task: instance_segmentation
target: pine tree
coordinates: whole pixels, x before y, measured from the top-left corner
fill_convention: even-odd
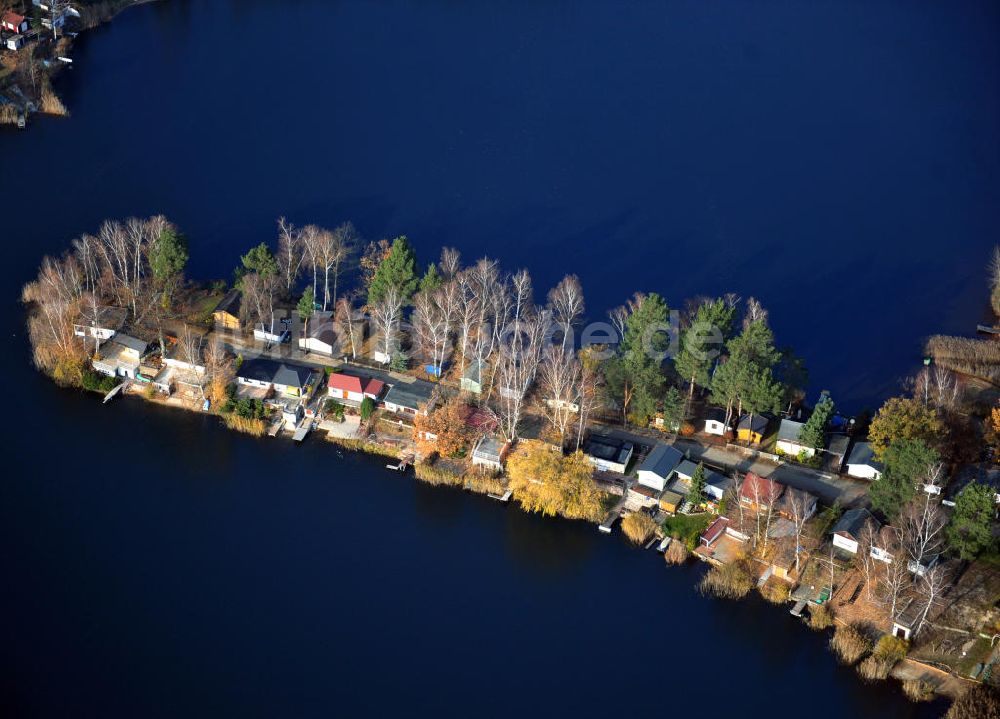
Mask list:
[[[393,241],[390,251],[380,263],[375,271],[368,288],[368,305],[375,305],[383,298],[387,290],[391,287],[397,288],[406,302],[410,301],[418,286],[418,281],[415,254],[406,236],[400,236]]]
[[[799,441],[802,445],[811,447],[815,449],[821,449],[825,443],[825,429],[834,412],[835,407],[833,401],[825,396],[815,407],[813,413],[803,426],[800,434]]]
[[[428,266],[426,271],[420,282],[419,289],[422,292],[432,292],[442,286],[444,281],[439,272],[435,263],[431,262]]]
[[[706,482],[706,472],[702,463],[699,463],[692,475],[691,480],[691,487],[687,498],[696,506],[700,505],[704,499],[704,489]]]
[[[977,484],[969,484],[958,496],[955,503],[955,508],[946,532],[949,545],[958,552],[962,560],[971,560],[993,544],[991,527],[995,511],[995,491],[988,486]]]

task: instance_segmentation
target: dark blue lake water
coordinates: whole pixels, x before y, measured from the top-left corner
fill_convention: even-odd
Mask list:
[[[339,459],[320,441],[298,448],[231,435],[210,421],[127,402],[108,405],[51,387],[30,368],[16,295],[42,256],[109,217],[165,213],[189,233],[195,277],[228,277],[241,250],[273,237],[276,216],[330,225],[351,218],[368,238],[407,233],[427,260],[449,243],[471,258],[488,253],[532,272],[540,292],[568,271],[580,274],[594,318],[638,290],[659,291],[675,307],[694,294],[733,291],[763,299],[779,337],[806,357],[816,391],[828,387],[849,410],[877,404],[918,359],[924,334],[970,331],[985,307],[985,265],[1000,228],[1000,10],[994,2],[366,2],[173,1],[135,8],[77,43],[74,68],[59,80],[72,119],[35,121],[28,132],[0,132],[0,187],[7,206],[0,236],[6,259],[0,285],[12,321],[2,365],[7,391],[8,476],[0,485],[3,650],[0,688],[14,716],[449,714],[693,712],[738,705],[756,716],[781,704],[821,716],[909,716],[914,711],[895,690],[862,686],[783,610],[703,600],[692,591],[699,568],[674,569],[584,525],[542,520],[479,498],[413,485],[364,458]]]

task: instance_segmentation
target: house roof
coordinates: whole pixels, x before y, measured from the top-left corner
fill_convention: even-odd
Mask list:
[[[634,484],[628,490],[649,498],[656,498],[659,494],[657,490],[640,484]],[[677,495],[679,500],[680,495]]]
[[[111,341],[118,344],[140,353],[144,353],[149,344],[149,343],[144,340],[125,334],[119,333],[113,336]]]
[[[784,486],[771,479],[762,477],[753,472],[748,472],[745,476],[741,489],[741,496],[752,501],[759,499],[765,502],[777,500],[782,494],[784,490]]]
[[[728,523],[728,519],[720,516],[715,519],[706,529],[701,535],[701,539],[709,543],[720,536],[725,530]]]
[[[417,410],[432,399],[434,389],[434,384],[418,381],[411,383],[396,383],[391,385],[383,401],[399,406]]]
[[[768,424],[768,420],[765,416],[759,415],[753,415],[752,425],[753,423],[752,431],[760,433],[764,432],[766,429]],[[738,428],[741,430],[750,428],[751,419],[751,415],[745,415],[739,419]]]
[[[480,458],[495,461],[500,461],[506,443],[494,436],[484,435],[476,445],[473,451],[473,455]]]
[[[4,23],[9,23],[18,26],[25,21],[25,17],[12,11],[8,11],[4,13],[4,14],[2,19]]]
[[[694,462],[688,459],[683,459],[677,466],[675,470],[678,476],[692,477],[698,465]]]
[[[650,472],[664,479],[668,477],[678,466],[683,458],[683,456],[680,451],[673,447],[662,443],[658,443],[639,468],[639,471]]]
[[[241,298],[241,292],[236,289],[228,290],[228,292],[216,306],[212,313],[224,312],[234,316],[239,316],[240,312]]]
[[[845,534],[855,539],[859,537],[862,530],[866,523],[870,521],[878,523],[870,511],[864,508],[856,508],[845,511],[830,532],[837,534]]]
[[[321,340],[331,345],[335,345],[336,336],[336,332],[333,327],[332,312],[314,312],[308,321],[307,334],[309,338]]]
[[[306,385],[312,373],[310,368],[300,365],[278,362],[267,359],[254,359],[244,362],[241,366],[237,374],[243,378],[302,388]]]
[[[799,439],[802,428],[804,427],[804,423],[788,419],[782,419],[778,432],[777,439],[797,443]]]
[[[705,416],[706,420],[716,421],[721,423],[725,422],[726,414],[724,409],[716,407],[709,407]]]
[[[352,375],[340,373],[331,373],[328,380],[328,388],[361,394],[362,393],[369,394],[377,396],[382,390],[384,386],[383,382],[377,379],[371,378],[364,378]]]
[[[661,501],[675,506],[681,503],[684,499],[685,495],[672,490],[667,490],[662,493],[660,499]],[[637,485],[632,489],[634,489],[641,485]]]
[[[882,465],[874,459],[874,455],[872,447],[869,442],[856,442],[850,453],[847,463],[854,465],[865,465],[880,470],[882,469]]]
[[[486,367],[485,363],[478,360],[474,360],[465,367],[462,378],[477,383],[481,383],[482,369]]]
[[[850,437],[846,435],[833,435],[829,437],[828,446],[828,451],[833,454],[843,457],[847,456],[848,450],[850,443]]]
[[[596,459],[624,463],[627,459],[626,455],[627,451],[625,445],[630,443],[611,437],[593,435],[584,443],[584,453]]]

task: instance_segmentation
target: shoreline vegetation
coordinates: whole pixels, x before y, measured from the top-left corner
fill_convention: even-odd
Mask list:
[[[105,222],[95,234],[80,235],[60,257],[48,257],[22,292],[34,364],[60,385],[108,394],[115,387],[148,400],[217,415],[228,428],[255,436],[322,430],[335,447],[387,457],[428,484],[457,487],[519,504],[524,511],[593,522],[608,532],[619,519],[623,535],[637,547],[658,545],[668,566],[698,558],[710,565],[698,587],[703,594],[731,600],[758,594],[774,606],[794,604],[792,612],[817,632],[834,628],[830,650],[868,682],[897,677],[907,698],[924,702],[941,693],[957,697],[950,717],[994,701],[992,668],[998,657],[989,638],[1000,629],[1000,562],[993,537],[1000,415],[994,375],[1000,356],[990,341],[932,338],[927,363],[875,413],[842,417],[828,392],[809,403],[804,363],[790,349],[777,347],[763,305],[751,297],[698,298],[673,311],[657,293],[637,292],[603,321],[586,323],[583,287],[568,274],[537,303],[529,272],[507,273],[490,257],[465,265],[457,251],[446,247],[436,261],[420,265],[407,237],[366,242],[349,222],[331,230],[279,220],[276,244],[260,243],[238,259],[232,282],[194,283],[185,277],[189,243],[179,228],[160,216]]]
[[[71,55],[74,41],[79,34],[110,21],[124,9],[154,0],[78,0],[71,5],[63,0],[0,0],[0,17],[12,13],[17,25],[17,18],[24,22],[16,31],[4,29],[0,53],[0,125],[15,125],[23,127],[32,112],[55,116],[69,116],[69,111],[53,87],[53,81],[72,61]]]

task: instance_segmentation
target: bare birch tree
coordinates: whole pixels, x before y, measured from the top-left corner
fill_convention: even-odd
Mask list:
[[[457,249],[449,247],[442,248],[439,264],[439,270],[443,279],[447,281],[455,280],[461,270],[461,255]]]
[[[947,517],[941,508],[937,495],[924,491],[908,503],[903,509],[899,518],[897,531],[900,543],[909,559],[912,570],[918,572],[929,562],[942,553],[944,546]],[[928,473],[931,485],[936,486],[934,482],[940,474],[940,468],[929,468]]]
[[[278,240],[278,250],[276,258],[283,281],[285,296],[290,296],[295,282],[298,277],[306,255],[301,232],[283,217],[279,217],[278,222],[279,235]]]
[[[343,344],[346,337],[346,343],[350,350],[352,359],[356,359],[363,338],[355,321],[355,312],[353,302],[347,295],[339,299],[336,305],[334,318],[338,339]]]
[[[498,380],[501,388],[495,403],[494,414],[501,432],[506,440],[512,442],[517,441],[518,431],[526,404],[528,392],[535,378],[540,359],[544,328],[543,323],[535,319],[520,322],[511,332],[509,340],[498,354],[497,365]]]
[[[934,606],[940,603],[941,597],[950,585],[950,567],[945,564],[939,564],[930,569],[920,577],[916,585],[916,590],[922,603],[922,608],[913,629],[912,635],[916,637],[923,627]]]
[[[403,298],[398,288],[390,286],[386,290],[382,298],[370,308],[373,327],[378,340],[379,349],[385,357],[390,358],[399,349],[400,327],[402,318]]]
[[[250,272],[242,277],[242,284],[243,300],[240,307],[241,319],[250,323],[254,328],[259,325],[262,330],[273,332],[274,312],[275,279],[274,275],[261,275],[255,272]]]
[[[539,381],[545,414],[555,432],[560,436],[560,447],[565,447],[566,437],[580,409],[582,369],[580,361],[573,353],[556,346],[546,346],[543,351],[541,364],[539,366]]]
[[[803,490],[791,487],[787,487],[786,492],[786,504],[794,529],[795,553],[795,571],[800,572],[800,556],[802,548],[802,536],[804,527],[808,517],[808,512],[811,501],[810,495]]]
[[[582,317],[584,310],[584,298],[581,284],[577,275],[567,275],[548,293],[548,301],[553,313],[553,318],[562,331],[562,345],[564,349],[573,329]]]

